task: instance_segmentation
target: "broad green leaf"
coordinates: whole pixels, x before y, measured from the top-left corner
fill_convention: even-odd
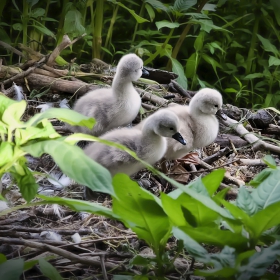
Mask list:
[[[249,80],[257,78],[263,78],[264,76],[264,74],[262,73],[255,73],[247,75],[244,77],[245,80]]]
[[[275,46],[276,45],[274,45],[267,39],[258,34],[257,35],[257,36],[261,42],[263,46],[265,51],[270,52],[271,52],[276,56],[278,56],[279,52]]]
[[[210,276],[214,277],[214,279],[236,279],[231,277],[237,273],[237,269],[236,268],[226,267],[226,268],[219,269],[221,268],[214,269],[200,270],[195,271],[194,274],[195,275],[203,276],[207,277],[204,279],[211,279]]]
[[[279,26],[280,26],[280,2],[277,0],[270,0],[271,6],[272,4],[273,9],[272,9],[275,15],[275,18]]]
[[[48,278],[52,280],[63,280],[63,279],[58,272],[57,269],[44,259],[40,258],[39,261],[39,263],[40,269],[43,275]]]
[[[269,56],[269,67],[274,65],[275,66],[279,66],[280,64],[280,59],[278,59],[278,58],[273,56]]]
[[[82,35],[84,32],[85,34],[85,28],[82,23],[83,19],[82,18],[82,14],[78,10],[73,8],[67,12],[65,16],[64,27],[64,32],[67,33],[72,33]]]
[[[172,62],[172,70],[174,73],[178,75],[177,81],[179,85],[180,84],[182,88],[187,89],[188,87],[188,82],[184,72],[183,66],[175,59],[170,56],[170,58]]]
[[[15,139],[16,145],[20,146],[27,143],[29,141],[34,139],[41,140],[45,140],[57,138],[61,137],[61,135],[57,133],[50,122],[46,120],[42,120],[41,125],[38,125],[38,127],[34,127],[32,126],[20,129],[20,128],[16,129],[15,134]]]
[[[211,196],[216,192],[220,185],[224,177],[225,171],[225,169],[218,169],[211,172],[211,173],[207,175],[202,178],[202,182],[207,190],[210,196]]]
[[[258,237],[266,230],[272,228],[272,227],[280,224],[280,218],[279,220],[280,210],[280,201],[276,203],[272,204],[267,207],[264,209],[258,212],[253,216],[251,218],[251,222],[253,226],[254,224],[256,235]]]
[[[38,265],[38,260],[33,260],[29,261],[25,261],[24,264],[24,271],[26,271],[30,269],[36,265],[37,263]]]
[[[265,155],[265,157],[261,160],[265,161],[263,162],[269,166],[267,167],[273,168],[271,169],[276,169],[277,167],[277,165],[274,159],[271,155]]]
[[[116,2],[116,4],[122,7],[128,11],[135,19],[137,22],[138,23],[148,22],[150,21],[136,14],[134,10],[127,8],[128,7],[120,2]]]
[[[188,187],[193,190],[194,190],[198,193],[203,194],[205,196],[210,197],[210,196],[202,181],[202,178],[200,177],[199,176],[196,180],[188,184]]]
[[[206,31],[204,32],[211,33],[209,32],[213,29],[214,30],[218,30],[226,32],[231,32],[227,30],[213,24],[213,21],[211,20],[204,19],[196,20],[192,19],[194,20],[190,20],[189,23],[198,24],[201,26],[201,30]]]
[[[254,177],[249,183],[249,185],[253,187],[257,187],[265,180],[270,176],[273,171],[273,169],[269,168],[267,168],[263,170]]]
[[[251,216],[257,212],[258,210],[258,206],[254,200],[253,199],[251,195],[244,186],[242,187],[240,187],[236,201],[236,206],[237,206],[244,211],[250,216]]]
[[[41,8],[35,8],[35,9],[31,11],[30,16],[35,18],[43,16],[45,13],[45,9]]]
[[[158,198],[149,192],[142,188],[135,182],[130,179],[126,174],[116,174],[113,179],[113,183],[116,194],[118,198],[113,197],[113,212],[121,217],[121,220],[137,234],[140,239],[144,239],[155,251],[155,253],[163,249],[170,235],[171,227],[169,220],[162,208],[158,202]]]
[[[254,200],[257,204],[260,209],[263,209],[270,205],[279,201],[280,201],[280,169],[278,168],[276,169],[272,169],[268,177],[264,179],[252,193],[252,196]]]
[[[161,1],[155,0],[144,0],[146,1],[144,2],[149,4],[155,9],[166,12],[168,11],[168,9]]]
[[[37,184],[33,175],[26,165],[26,160],[23,156],[23,158],[19,159],[18,163],[24,173],[22,174],[17,171],[15,164],[13,167],[10,171],[12,175],[16,180],[17,184],[24,199],[28,202],[29,202],[34,198],[37,193],[38,189],[38,184]]]
[[[19,280],[21,275],[23,271],[24,264],[24,260],[21,258],[17,259],[7,260],[7,261],[0,264],[0,279],[11,280]]]
[[[105,207],[98,203],[96,203],[74,199],[58,197],[52,197],[40,195],[37,195],[37,197],[41,198],[43,201],[37,203],[41,205],[46,204],[55,204],[64,205],[77,212],[86,212],[94,214],[101,215],[114,219],[118,219],[118,216],[114,214],[110,208]]]
[[[151,258],[138,255],[137,255],[130,261],[130,265],[138,265],[146,267],[151,267],[155,264],[152,263],[155,263],[155,259],[153,259]]]
[[[56,118],[59,120],[63,121],[72,125],[86,126],[87,127],[91,129],[95,123],[95,121],[93,118],[87,117],[73,110],[61,108],[51,108],[41,113],[37,114],[31,118],[30,118],[26,124],[28,126],[35,126],[40,122],[45,119]]]
[[[13,156],[13,149],[14,145],[10,142],[1,142],[0,145],[0,167],[4,166],[4,165],[12,160]]]
[[[54,39],[55,39],[55,36],[53,32],[48,29],[48,28],[38,22],[39,21],[33,20],[35,21],[33,25],[31,25],[35,28],[33,29],[37,29],[39,32],[51,37]]]
[[[192,226],[213,226],[215,221],[218,217],[218,214],[214,211],[208,208],[203,204],[184,193],[181,194],[177,199],[173,199],[169,196],[163,193],[161,193],[162,206],[167,215],[174,225],[179,226],[191,225]]]
[[[207,63],[211,65],[218,79],[219,79],[219,77],[217,71],[217,67],[221,69],[222,69],[222,66],[215,60],[211,57],[206,54],[202,54],[201,56]]]
[[[54,160],[58,165],[62,171],[64,173],[68,176],[73,179],[78,183],[84,185],[88,187],[94,191],[98,191],[110,194],[115,195],[111,181],[111,176],[109,171],[102,166],[85,155],[85,153],[79,147],[71,145],[65,142],[57,140],[48,140],[39,142],[26,146],[22,148],[25,152],[30,153],[32,156],[37,157],[41,156],[44,153],[51,155]]]
[[[198,63],[198,55],[196,52],[192,54],[187,60],[186,69],[185,73],[187,78],[193,78],[195,76]]]
[[[232,232],[228,230],[222,230],[217,228],[209,227],[198,227],[194,228],[187,226],[183,226],[185,227],[177,227],[180,229],[191,237],[199,243],[209,244],[210,245],[214,245],[220,247],[228,246],[234,248],[241,249],[243,250],[247,248],[248,243],[248,239],[242,236],[238,233],[238,234]]]
[[[23,27],[21,23],[16,23],[12,25],[12,26],[14,30],[22,31]]]
[[[201,261],[205,263],[207,263],[210,261],[210,257],[208,254],[207,250],[192,238],[185,232],[181,230],[181,229],[177,227],[173,227],[172,230],[173,235],[178,239],[183,241],[184,245],[184,247],[188,252],[190,254],[194,257],[199,261]]]
[[[257,252],[252,256],[249,259],[248,263],[244,266],[240,267],[238,275],[237,280],[250,279],[254,278],[257,279],[263,275],[264,275],[267,270],[267,267],[273,263],[277,258],[280,254],[280,242],[276,241],[275,243],[267,248],[262,249],[261,252]]]
[[[149,15],[151,23],[152,21],[153,23],[154,17],[155,19],[155,14],[154,10],[149,4],[145,4],[145,8]]]
[[[190,8],[197,4],[197,0],[187,0],[189,1],[183,0],[175,0],[174,5],[174,10],[180,12],[184,12],[188,10]]]
[[[172,22],[165,20],[161,21],[155,22],[156,25],[158,30],[159,30],[164,27],[166,27],[172,29],[179,27],[181,25],[177,22]]]
[[[20,120],[26,108],[26,101],[22,100],[23,101],[16,102],[10,105],[4,112],[2,116],[2,121],[7,124],[13,128],[20,127],[22,126],[22,122]]]
[[[194,43],[194,47],[197,52],[201,50],[203,46],[204,41],[204,37],[205,33],[204,31],[200,31],[200,32],[196,39]]]

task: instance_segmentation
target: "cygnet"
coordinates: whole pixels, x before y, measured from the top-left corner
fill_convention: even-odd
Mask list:
[[[184,156],[193,149],[204,147],[212,143],[217,137],[219,128],[219,124],[215,114],[221,108],[223,103],[221,94],[216,89],[204,88],[197,92],[191,100],[189,106],[185,106],[176,104],[172,105],[165,109],[161,109],[164,111],[173,111],[178,117],[180,121],[180,125],[179,129],[183,137],[188,142],[186,146],[179,145],[177,142],[172,139],[167,139],[167,149],[164,157],[171,160],[180,158]]]
[[[117,66],[115,77],[114,77],[111,88],[103,88],[88,92],[76,102],[73,109],[78,112],[89,117],[92,117],[96,119],[96,123],[92,130],[81,126],[71,126],[67,125],[70,130],[74,132],[80,132],[93,135],[98,136],[114,128],[126,125],[133,121],[138,114],[141,104],[141,98],[131,82],[137,81],[143,73],[147,75],[148,71],[143,68],[143,60],[134,54],[127,54],[121,58]]]
[[[105,134],[100,138],[122,144],[136,153],[139,158],[153,165],[163,157],[166,151],[167,145],[166,137],[173,138],[177,140],[180,145],[185,145],[186,143],[179,131],[179,120],[175,113],[171,111],[162,111],[160,110],[147,118],[141,129],[135,128],[125,128],[115,129]],[[142,169],[145,166],[126,152],[117,148],[105,145],[105,144],[94,142],[87,146],[84,151],[86,155],[108,169],[113,177],[117,173],[124,173],[128,175],[132,175]],[[90,199],[92,192],[90,189],[86,188],[86,198]]]

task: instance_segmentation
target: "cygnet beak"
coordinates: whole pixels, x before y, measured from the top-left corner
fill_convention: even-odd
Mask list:
[[[227,118],[227,116],[223,113],[222,109],[220,109],[216,112],[216,116],[217,116],[223,119],[224,120],[228,119]]]
[[[173,138],[179,142],[184,145],[186,145],[186,141],[185,140],[179,132],[176,132],[173,136],[172,134],[172,138]]]
[[[142,75],[147,76],[149,76],[149,74],[148,70],[144,67],[142,69]]]

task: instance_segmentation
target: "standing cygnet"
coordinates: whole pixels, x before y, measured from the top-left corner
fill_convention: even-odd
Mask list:
[[[105,134],[100,138],[122,144],[136,153],[139,158],[153,165],[163,157],[166,151],[167,145],[165,137],[173,138],[180,142],[180,145],[186,145],[185,141],[179,132],[179,119],[172,111],[158,111],[146,119],[145,123],[141,129],[135,128],[127,128],[115,129]],[[132,175],[142,169],[145,166],[126,152],[117,148],[105,145],[106,144],[95,142],[88,145],[84,150],[85,154],[108,169],[113,177],[117,173],[124,173],[128,175]],[[85,192],[87,200],[91,197],[92,191],[87,187]]]
[[[175,105],[170,106],[162,111],[172,111],[179,117],[180,123],[180,132],[188,144],[185,146],[180,145],[172,139],[167,139],[167,149],[164,157],[167,159],[177,159],[184,156],[193,149],[204,147],[212,143],[217,137],[219,128],[219,124],[215,114],[221,108],[223,103],[221,94],[216,89],[204,88],[199,90],[191,100],[189,106]]]
[[[148,73],[143,67],[143,60],[134,54],[129,54],[122,57],[117,66],[116,73],[111,88],[102,88],[89,92],[78,100],[74,106],[74,110],[82,114],[96,119],[96,123],[92,130],[81,126],[68,126],[68,128],[74,132],[80,132],[93,135],[98,136],[110,130],[119,126],[123,126],[128,124],[134,120],[138,113],[141,105],[141,98],[131,82],[136,81],[141,77],[142,73]]]

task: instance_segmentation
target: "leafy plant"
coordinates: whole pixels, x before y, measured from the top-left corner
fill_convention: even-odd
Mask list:
[[[26,101],[16,102],[0,94],[0,178],[4,173],[8,172],[14,177],[23,196],[28,202],[33,199],[37,192],[38,186],[32,173],[28,168],[26,164],[26,160],[24,156],[28,153],[37,157],[45,153],[50,154],[64,173],[78,182],[88,186],[93,189],[112,194],[114,193],[112,188],[110,175],[107,170],[86,156],[83,151],[69,142],[55,131],[48,119],[49,118],[56,118],[72,124],[85,125],[89,127],[93,126],[94,120],[72,111],[68,109],[60,109],[52,108],[42,113],[35,115],[26,122],[22,122],[21,119],[26,107]],[[91,174],[90,178],[84,174]]]

